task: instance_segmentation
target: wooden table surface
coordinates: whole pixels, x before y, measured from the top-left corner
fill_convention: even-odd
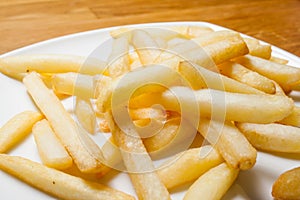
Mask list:
[[[72,33],[113,26],[138,23],[180,21],[204,21],[221,25],[252,36],[270,43],[299,56],[300,56],[300,0],[147,0],[36,0],[0,0],[0,54],[37,42],[56,37]]]

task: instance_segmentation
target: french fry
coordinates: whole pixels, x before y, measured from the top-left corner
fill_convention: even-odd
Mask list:
[[[207,33],[202,35],[202,36],[195,38],[192,39],[192,41],[193,41],[200,45],[200,46],[204,46],[210,44],[226,39],[230,37],[234,37],[240,34],[236,33],[238,32],[223,30],[225,31],[221,31],[209,32]]]
[[[164,40],[169,40],[180,35],[184,33],[185,35],[187,32],[188,27],[149,27],[141,29],[144,31],[152,37],[156,38],[160,38]],[[111,31],[110,34],[115,39],[126,36],[126,37],[131,39],[128,41],[131,41],[132,32],[135,30],[140,30],[136,28],[122,27],[124,28],[119,28]]]
[[[96,119],[96,115],[92,105],[89,99],[82,99],[77,97],[76,100],[75,109],[75,113],[78,120],[80,124],[85,130],[92,134],[96,133],[95,132]]]
[[[231,37],[206,45],[202,47],[198,44],[190,40],[184,43],[180,43],[170,50],[169,51],[165,51],[156,59],[155,63],[162,63],[167,60],[174,59],[180,61],[189,61],[206,68],[212,71],[218,72],[216,65],[236,57],[244,55],[248,53],[248,49],[245,43],[242,38],[238,35],[234,36],[236,37]]]
[[[73,159],[75,163],[82,172],[96,172],[105,171],[108,167],[101,165],[101,158],[103,161],[103,156],[101,151],[97,145],[90,139],[85,131],[77,125],[68,112],[66,111],[61,103],[55,95],[47,88],[39,77],[35,72],[32,72],[23,79],[23,83],[24,83],[28,91],[36,104],[40,109],[48,120],[55,132],[57,136],[66,148]]]
[[[166,28],[168,29],[175,32],[179,33],[181,35],[185,35],[183,36],[187,35],[189,30],[188,31],[189,27],[190,26],[171,26]]]
[[[187,150],[175,156],[172,160],[165,163],[158,168],[157,172],[159,176],[167,188],[171,189],[178,186],[195,180],[207,171],[223,162],[222,156],[215,150],[211,146],[207,145],[199,148],[195,148]]]
[[[137,129],[143,127],[147,126],[152,122],[154,121],[161,124],[164,123],[160,120],[147,118],[143,119],[140,119],[133,121],[134,124]]]
[[[123,160],[129,174],[131,180],[136,192],[139,199],[151,200],[154,199],[170,199],[169,193],[164,185],[159,178],[154,168],[152,161],[147,152],[143,144],[141,139],[134,130],[124,133],[115,123],[110,112],[106,112],[106,118],[109,122],[113,137],[120,149]]]
[[[132,33],[132,42],[139,56],[140,60],[143,65],[153,64],[155,59],[160,55],[161,51],[158,44],[156,42],[146,31],[140,30],[133,30]]]
[[[129,110],[129,114],[130,114],[132,120],[147,119],[147,118],[164,119],[167,117],[166,114],[166,113],[162,108],[148,107],[149,108],[132,109]]]
[[[239,36],[234,37],[230,37],[215,43],[210,44],[205,46],[204,49],[207,53],[213,60],[216,64],[220,64],[224,62],[233,58],[247,54],[249,51],[242,37],[238,35]],[[197,63],[197,64],[201,65],[201,62]]]
[[[110,76],[111,77],[116,77],[121,75],[129,71],[129,58],[128,54],[129,48],[129,42],[127,37],[125,36],[121,36],[123,37],[116,38],[113,42],[112,51],[108,59],[108,69],[107,69]]]
[[[107,121],[102,119],[99,123],[100,132],[101,131],[104,133],[110,133],[110,130],[109,125]]]
[[[197,199],[200,197],[204,199],[211,200],[218,200],[222,198],[222,197],[227,191],[231,186],[237,177],[239,172],[239,170],[233,169],[228,166],[224,163],[221,164],[213,168],[200,177],[188,190],[183,199],[186,200],[192,200]]]
[[[271,56],[269,60],[276,63],[283,64],[288,64],[289,61],[285,59],[273,56]]]
[[[110,137],[104,144],[101,149],[102,149],[103,154],[105,161],[104,161],[106,165],[114,169],[116,169],[120,171],[122,171],[126,170],[126,167],[125,167],[123,162],[121,153],[113,137]]]
[[[283,124],[288,125],[299,127],[300,127],[300,107],[296,106],[294,106],[292,113],[283,119],[278,122],[279,123]]]
[[[286,93],[282,88],[277,82],[273,81],[273,83],[275,87],[275,95],[286,96],[287,96]]]
[[[0,154],[0,168],[4,171],[33,186],[47,193],[57,197],[60,199],[79,200],[85,199],[94,200],[110,199],[123,200],[132,200],[135,198],[118,190],[116,190],[108,187],[95,182],[90,182],[80,178],[76,177],[70,175],[54,169],[47,167],[43,165],[29,160],[21,157]]]
[[[300,81],[296,83],[289,88],[288,89],[286,93],[288,94],[289,93],[293,90],[296,91],[300,91]]]
[[[160,47],[163,47],[162,43],[164,43],[169,40],[180,35],[181,34],[173,30],[168,27],[148,27],[143,29],[141,29],[147,32],[157,43]]]
[[[151,92],[153,91],[158,92],[165,91],[167,86],[174,85],[183,85],[182,80],[180,76],[173,70],[165,66],[157,65],[153,65],[151,66],[145,67],[139,70],[133,71],[128,73],[124,76],[119,77],[119,78],[114,80],[111,84],[103,83],[98,83],[99,92],[96,104],[100,112],[105,112],[105,110],[109,109],[113,100],[120,103],[124,103],[129,100],[129,99],[142,94],[146,92]]]
[[[249,54],[255,56],[260,57],[266,59],[270,59],[272,50],[270,45],[264,45],[260,44],[258,40],[251,38],[244,38],[245,43],[246,43],[249,50]]]
[[[150,135],[152,136],[142,138],[143,142],[144,145],[147,150],[152,158],[160,158],[165,156],[164,153],[166,153],[166,149],[174,139],[178,131],[180,123],[180,119],[178,118],[173,118],[171,119],[170,119],[163,125],[161,129],[160,128],[154,130],[158,132],[154,135]],[[105,164],[109,166],[114,166],[118,168],[119,169],[121,169],[119,165],[121,163],[120,154],[119,150],[114,141],[113,138],[111,138],[103,145],[102,150],[104,154],[105,160]],[[145,126],[150,123],[149,120],[141,119],[143,120],[137,120],[133,121],[133,122],[136,127],[138,132],[138,126]],[[186,129],[186,131],[190,131],[188,130]],[[123,170],[126,168],[122,168]],[[153,134],[153,132],[150,133]]]
[[[244,136],[231,122],[221,122],[213,120],[210,120],[202,118],[199,123],[198,130],[208,142],[210,142],[213,147],[216,148],[230,167],[237,169],[246,170],[252,168],[256,162],[257,151],[256,151]]]
[[[300,130],[298,127],[288,126],[280,124],[273,123],[269,124],[263,124],[241,123],[235,123],[240,130],[254,147],[260,150],[275,152],[296,153],[300,153]]]
[[[31,132],[32,127],[35,123],[43,118],[43,117],[40,113],[33,111],[25,111],[18,114],[13,117],[3,125],[0,129],[0,153],[4,153],[8,151],[12,148],[23,139]]]
[[[161,150],[163,148],[169,144],[173,140],[177,133],[178,129],[180,125],[180,119],[176,118],[169,120],[164,124],[162,129],[157,133],[154,135],[150,137],[143,138],[143,142],[148,152],[153,152]]]
[[[40,157],[42,161],[46,166],[51,167],[57,169],[66,169],[72,166],[73,161],[66,150],[56,136],[47,120],[46,121],[45,119],[38,122],[33,126],[32,130],[37,147]]]
[[[194,91],[194,97],[188,96],[191,91],[189,88],[183,87],[173,87],[169,90],[164,92],[160,98],[163,104],[167,110],[172,110],[180,112],[180,107],[177,101],[176,96],[173,92],[181,97],[180,104],[192,105],[196,102],[200,109],[200,116],[210,116],[218,118],[224,118],[228,121],[248,122],[255,123],[269,123],[278,121],[284,118],[290,114],[294,106],[293,101],[287,97],[278,95],[244,94],[232,93],[209,89],[205,89]],[[262,109],[265,112],[260,112]],[[280,107],[282,109],[276,109]],[[195,109],[194,107],[189,109]],[[259,115],[256,115],[259,111]]]
[[[148,92],[132,98],[129,102],[129,108],[133,109],[144,108],[151,107],[151,106],[160,102],[161,102],[162,98],[161,97],[161,93],[159,92]]]
[[[50,54],[39,54],[35,55],[21,55],[6,57],[0,59],[0,72],[9,76],[13,77],[17,74],[28,73],[34,71],[41,73],[57,73],[76,72],[80,72],[80,73],[93,75],[98,74],[102,74],[106,67],[106,63],[100,60],[92,58],[87,58],[79,56],[68,55]]]
[[[204,88],[208,88],[225,91],[229,92],[233,92],[249,94],[262,94],[262,92],[247,85],[236,81],[232,79],[206,69],[198,65],[189,63],[190,62],[181,62],[178,67],[178,71],[187,81],[191,88],[195,90],[203,89]]]
[[[174,38],[168,41],[167,43],[167,47],[168,49],[172,49],[178,45],[184,43],[186,43],[188,40],[185,38],[175,37],[177,38]]]
[[[246,84],[252,87],[262,91],[266,93],[273,94],[275,93],[275,87],[273,82],[269,79],[237,63],[231,62],[229,61],[227,62],[217,66],[219,67],[220,73],[233,79]]]
[[[131,28],[126,27],[123,27],[115,29],[111,31],[110,32],[110,36],[115,39],[116,39],[123,36],[127,36],[127,39],[128,37],[131,41],[131,34],[133,29]]]
[[[136,51],[137,50],[134,50],[129,52],[130,65],[130,69],[131,71],[135,69],[143,66],[143,64],[142,64]]]
[[[294,84],[300,81],[300,69],[291,66],[280,64],[267,60],[253,56],[249,55],[246,55],[235,59],[235,61],[248,68],[259,73],[264,76],[277,82],[284,89],[288,89]]]
[[[300,195],[300,167],[299,167],[287,171],[280,175],[273,185],[272,190],[272,196],[277,199],[288,200],[294,200],[299,199]]]
[[[52,77],[52,86],[55,92],[59,94],[63,94],[79,96],[83,98],[93,98],[94,94],[93,87],[93,77],[89,75],[84,75],[72,72],[67,72],[69,73],[64,73],[54,74]]]
[[[187,36],[192,38],[196,37],[200,37],[205,34],[210,33],[214,32],[213,31],[211,28],[202,26],[203,27],[199,26],[188,26],[187,29],[186,34],[183,35],[187,35]]]

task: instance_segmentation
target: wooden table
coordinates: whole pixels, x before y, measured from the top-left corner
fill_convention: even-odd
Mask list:
[[[177,21],[204,21],[218,24],[255,37],[275,45],[299,56],[300,56],[300,0],[181,0],[83,0],[0,0],[0,54],[37,42],[51,38],[72,33],[113,26],[137,23]]]

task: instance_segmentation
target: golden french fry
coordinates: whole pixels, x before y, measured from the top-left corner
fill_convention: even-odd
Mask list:
[[[236,33],[238,32],[223,30],[221,31],[209,32],[199,37],[191,39],[193,41],[200,45],[200,46],[204,46],[210,44],[226,39],[230,37],[234,37],[240,34]]]
[[[161,51],[158,44],[156,42],[153,37],[146,32],[146,31],[136,29],[138,30],[132,30],[132,42],[139,56],[140,60],[143,65],[153,64],[157,57],[160,55]]]
[[[269,60],[276,63],[283,64],[288,64],[289,61],[285,59],[273,56],[271,56]]]
[[[204,49],[207,53],[213,60],[216,64],[220,64],[233,58],[247,54],[249,51],[242,37],[238,35],[234,37],[230,37],[220,41],[204,46]],[[201,65],[201,62],[197,63]]]
[[[169,193],[164,185],[159,178],[154,168],[152,161],[145,148],[140,137],[138,135],[134,130],[126,129],[131,132],[124,133],[115,123],[110,112],[106,112],[106,118],[109,122],[113,137],[120,149],[123,160],[132,182],[136,192],[139,199],[151,200],[156,199],[170,199]]]
[[[154,129],[157,133],[155,133],[155,135],[150,135],[152,136],[142,138],[143,142],[144,145],[147,150],[152,158],[162,157],[165,155],[163,155],[165,148],[167,148],[169,144],[173,141],[178,131],[178,130],[180,123],[180,119],[178,118],[172,118],[167,121],[163,126],[162,124],[162,128]],[[105,159],[105,164],[109,166],[113,166],[113,168],[117,167],[118,169],[122,169],[117,165],[122,164],[121,161],[120,153],[118,147],[117,148],[114,141],[111,137],[103,146],[102,149]],[[138,131],[139,126],[144,127],[150,124],[152,120],[146,119],[139,119],[141,120],[137,120],[133,121],[133,122],[136,127],[137,131]],[[153,132],[149,133],[153,134]],[[188,131],[187,128],[186,131]]]
[[[276,181],[274,183],[272,189],[272,196],[277,199],[286,200],[295,200],[299,199],[300,195],[300,167],[299,167],[287,171],[280,175]]]
[[[184,35],[184,36],[188,35],[188,32],[189,26],[171,26],[166,28],[168,29],[175,32],[179,33],[180,35]]]
[[[176,37],[172,39],[167,42],[167,47],[168,49],[172,49],[178,45],[184,43],[186,43],[188,40],[186,38]]]
[[[17,74],[28,73],[34,71],[41,73],[58,73],[75,72],[79,72],[85,74],[95,75],[96,74],[101,74],[105,71],[106,63],[102,61],[92,58],[87,58],[79,56],[68,55],[50,54],[38,54],[34,55],[21,55],[6,57],[0,59],[0,72],[9,76],[13,77]]]
[[[187,32],[187,27],[146,27],[148,28],[143,28],[141,29],[147,33],[148,34],[152,36],[150,37],[160,38],[164,40],[169,40],[180,35],[181,34],[186,34]],[[132,32],[135,30],[141,30],[136,28],[123,27],[110,31],[111,38],[112,37],[116,39],[125,36],[130,39],[128,40],[131,41]]]
[[[219,41],[206,45],[202,47],[198,44],[191,40],[186,41],[188,42],[180,43],[171,49],[167,51],[162,52],[155,62],[158,63],[163,63],[163,61],[170,60],[174,59],[179,61],[187,61],[195,63],[212,71],[218,72],[216,65],[236,57],[244,55],[248,53],[248,49],[245,43],[242,38],[238,35],[233,37],[229,37]]]
[[[130,109],[129,112],[130,115],[132,120],[147,119],[147,118],[164,119],[167,117],[166,114],[166,113],[162,108],[158,107],[148,107],[148,108]]]
[[[133,29],[131,28],[125,27],[121,27],[123,28],[118,28],[111,31],[110,32],[110,36],[115,39],[116,39],[123,36],[127,36],[128,40],[129,39],[131,38],[131,34]]]
[[[278,122],[279,123],[283,124],[288,125],[299,127],[300,127],[300,107],[296,106],[294,106],[292,113],[283,119]]]
[[[32,130],[37,147],[40,157],[42,161],[46,166],[58,169],[65,169],[71,167],[73,162],[72,158],[70,157],[68,153],[59,140],[56,136],[47,120],[46,121],[45,119],[38,122],[33,126]]]
[[[167,188],[171,189],[175,187],[195,180],[207,171],[212,168],[223,162],[222,156],[215,150],[211,146],[207,145],[199,148],[190,149],[178,154],[172,160],[167,162],[160,166],[157,172],[159,176]]]
[[[227,163],[223,163],[213,168],[200,177],[188,190],[184,197],[184,200],[190,200],[199,199],[200,196],[202,198],[200,199],[213,200],[218,200],[222,198],[222,197],[227,191],[231,186],[237,177],[239,172],[238,170],[230,168],[230,167],[225,164]]]
[[[150,137],[143,138],[143,142],[148,152],[152,152],[161,150],[163,148],[169,144],[173,140],[177,133],[180,123],[180,119],[176,118],[169,120],[164,124],[162,129],[157,133],[154,135]]]
[[[288,89],[296,83],[300,81],[300,69],[291,66],[280,64],[267,60],[257,57],[249,55],[246,55],[235,59],[235,61],[248,68],[261,74],[262,75],[275,81],[284,89]]]
[[[55,132],[57,136],[63,144],[70,154],[73,159],[75,163],[82,172],[99,172],[106,169],[108,167],[101,165],[101,159],[103,159],[102,153],[98,146],[90,139],[85,131],[77,125],[70,115],[65,109],[61,103],[55,95],[47,88],[39,77],[37,73],[32,72],[23,79],[23,81],[29,93],[32,97],[37,106],[38,106],[48,120]]]
[[[135,198],[131,196],[122,192],[94,182],[90,182],[86,180],[76,177],[70,175],[54,169],[47,167],[43,165],[29,160],[21,157],[0,154],[0,168],[8,173],[13,175],[19,179],[45,192],[55,196],[60,199],[79,200],[85,199],[94,200],[110,199],[123,200],[132,200]]]
[[[140,108],[144,108],[151,107],[151,106],[160,102],[161,102],[161,93],[159,92],[148,92],[135,97],[131,99],[130,98],[129,104],[129,108],[136,109]]]
[[[205,89],[194,91],[194,96],[189,95],[191,91],[189,88],[183,87],[173,87],[169,90],[164,92],[161,97],[155,100],[161,100],[166,109],[180,112],[180,107],[176,97],[180,97],[180,104],[192,105],[196,102],[200,109],[200,116],[210,116],[219,118],[223,118],[229,121],[260,123],[269,123],[278,121],[289,115],[292,111],[294,104],[292,100],[285,96],[261,94],[246,94],[232,93],[209,89]],[[196,108],[188,108],[192,110]],[[262,110],[265,112],[260,112]]]
[[[8,151],[18,143],[30,133],[33,125],[38,121],[42,119],[43,117],[40,113],[33,111],[25,111],[16,115],[3,125],[0,129],[0,153],[3,153]]]
[[[244,136],[231,122],[221,122],[213,120],[210,120],[202,118],[199,123],[198,130],[208,142],[210,142],[213,147],[216,148],[230,167],[237,169],[246,170],[252,168],[256,162],[257,151],[256,151]]]
[[[109,125],[107,121],[105,120],[101,120],[99,124],[100,131],[104,133],[109,133],[110,131]]]
[[[286,96],[286,93],[282,88],[277,82],[273,81],[273,83],[275,87],[275,95]]]
[[[136,51],[137,50],[134,50],[129,52],[130,66],[130,70],[134,70],[135,69],[143,66],[143,64],[142,64]]]
[[[114,169],[121,170],[122,170],[126,169],[123,162],[121,153],[118,146],[113,138],[114,137],[110,137],[104,144],[101,149],[102,149],[103,155],[105,159],[104,163],[108,166]]]
[[[213,29],[209,28],[210,27],[198,26],[188,26],[187,29],[186,33],[182,35],[185,35],[192,38],[196,37],[200,37],[205,34],[212,33],[213,33]]]
[[[153,91],[158,92],[165,91],[167,86],[174,85],[183,85],[182,80],[176,71],[169,68],[169,67],[158,65],[154,65],[146,67],[139,70],[134,71],[130,72],[123,76],[121,76],[116,79],[111,83],[98,83],[97,85],[99,89],[98,96],[96,104],[100,112],[105,112],[105,110],[109,109],[112,103],[118,102],[119,103],[124,103],[129,100],[129,99],[142,94],[146,92],[151,92]]]
[[[140,119],[133,121],[133,122],[137,129],[143,127],[147,126],[152,122],[154,121],[161,124],[163,123],[162,121],[155,119],[153,119],[153,120],[149,118],[144,118],[146,119]]]
[[[220,73],[233,79],[246,84],[252,87],[262,91],[266,93],[273,94],[275,93],[275,86],[272,80],[269,79],[237,63],[231,62],[229,61],[227,62],[217,66],[219,67]]]
[[[94,96],[93,85],[93,77],[89,75],[84,75],[72,72],[67,72],[69,73],[64,73],[54,74],[52,77],[52,85],[55,92],[55,93],[79,96],[83,98],[91,98]]]
[[[289,90],[285,93],[288,93],[292,91],[290,90],[300,91],[300,82],[297,82],[297,83],[289,88],[288,87]]]
[[[93,134],[95,133],[96,117],[96,115],[92,105],[89,99],[82,99],[77,97],[76,100],[75,109],[75,113],[78,120],[80,124],[86,130],[90,133]]]
[[[198,65],[189,63],[190,62],[181,62],[178,67],[178,71],[183,77],[188,82],[189,86],[195,90],[203,89],[204,88],[208,88],[225,91],[229,92],[233,92],[249,94],[261,94],[262,92],[245,84],[239,82],[227,77],[211,71],[204,68]]]
[[[191,56],[190,57],[189,52],[193,50],[198,52],[194,54],[196,55],[199,54],[198,57],[204,58],[207,60],[211,58],[205,58],[208,57],[208,56],[202,48],[195,42],[191,40],[185,40],[182,42],[178,42],[178,43],[171,46],[169,46],[169,49],[164,51],[159,55],[155,61],[155,63],[161,63],[164,61],[172,59],[184,60],[185,59],[189,60]]]
[[[129,58],[128,54],[129,48],[129,42],[127,37],[126,36],[122,36],[122,37],[117,38],[113,41],[112,50],[112,51],[108,59],[108,69],[109,76],[114,77],[120,76],[121,75],[129,71],[130,70],[129,65]]]
[[[249,50],[249,54],[255,56],[260,57],[266,59],[270,59],[272,50],[270,45],[264,45],[260,44],[258,40],[251,38],[244,38],[245,43],[246,43]]]
[[[296,127],[273,123],[269,124],[264,124],[242,123],[235,123],[240,130],[246,137],[248,140],[255,148],[266,151],[280,152],[293,153],[300,153],[300,128]]]

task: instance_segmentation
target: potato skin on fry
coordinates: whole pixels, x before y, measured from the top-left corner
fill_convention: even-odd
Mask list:
[[[287,171],[280,175],[273,185],[272,190],[272,196],[277,199],[282,200],[299,200],[300,198],[300,167],[299,167],[291,170]]]

